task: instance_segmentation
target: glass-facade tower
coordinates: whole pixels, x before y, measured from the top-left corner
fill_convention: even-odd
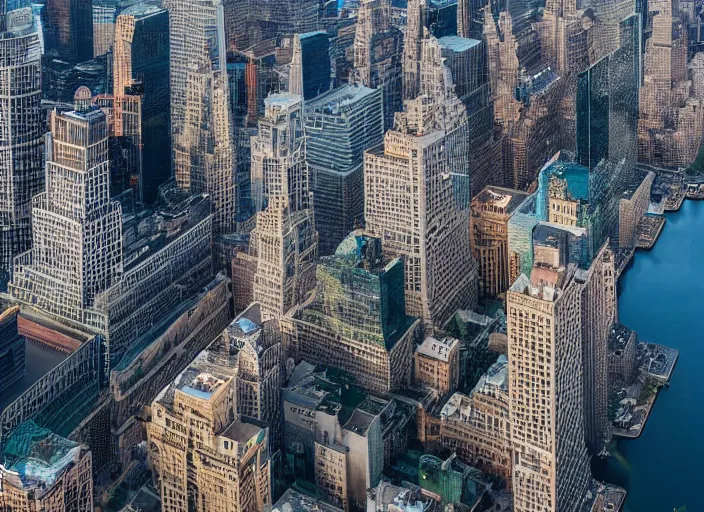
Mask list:
[[[41,116],[41,56],[40,39],[29,2],[2,3],[6,12],[0,12],[0,119],[0,290],[5,289],[14,256],[27,250],[31,244],[31,221],[30,214],[32,197],[43,190],[44,178],[42,153],[44,126]]]

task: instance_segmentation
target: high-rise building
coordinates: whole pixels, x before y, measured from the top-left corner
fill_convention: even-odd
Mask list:
[[[615,261],[613,253],[605,245],[595,257],[586,275],[580,278],[584,283],[581,300],[582,306],[582,331],[584,376],[585,440],[590,452],[597,454],[608,445],[610,438],[610,424],[608,416],[609,368],[609,336],[611,328],[617,319],[617,302]]]
[[[289,82],[289,92],[301,96],[305,102],[329,90],[331,81],[331,66],[328,37],[327,33],[323,31],[314,32],[294,35],[293,52]]]
[[[539,221],[537,211],[537,194],[530,195],[518,206],[509,220],[507,228],[508,234],[509,281],[512,284],[521,273],[529,274],[533,264],[533,253],[532,242],[533,230]]]
[[[41,44],[34,17],[29,6],[11,9],[8,3],[7,10],[0,15],[0,62],[2,79],[9,87],[0,99],[0,111],[8,114],[0,122],[0,214],[0,290],[4,290],[9,279],[14,256],[27,250],[31,244],[31,198],[42,191],[44,186],[43,147],[44,124],[41,109],[42,90],[41,61]]]
[[[73,64],[93,59],[93,19],[92,0],[47,0],[42,11],[42,22],[45,54]]]
[[[18,333],[18,320],[19,306],[14,306],[4,309],[4,304],[0,303],[0,360],[2,360],[3,374],[0,380],[0,393],[11,387],[25,375],[26,371],[26,350],[24,338]]]
[[[353,50],[354,54],[354,62],[353,81],[370,88],[378,88],[382,89],[383,103],[384,129],[389,129],[393,127],[394,113],[402,109],[402,61],[403,35],[401,31],[392,25],[391,0],[362,0],[358,9]]]
[[[151,3],[144,2],[132,5],[121,12],[117,18],[115,32],[115,44],[113,50],[113,93],[115,100],[115,135],[120,136],[130,125],[121,121],[118,114],[125,111],[121,103],[129,102],[131,97],[139,97],[139,142],[141,165],[138,187],[145,203],[151,204],[156,201],[159,187],[171,177],[170,159],[171,155],[169,65],[169,21],[167,11]]]
[[[411,100],[417,97],[420,92],[420,73],[419,68],[421,61],[421,49],[422,41],[425,36],[424,16],[425,4],[425,0],[410,0],[407,5],[407,23],[405,29],[402,60],[403,80],[403,100]]]
[[[253,138],[251,151],[252,199],[256,213],[265,210],[273,199],[280,198],[292,210],[300,210],[308,208],[310,203],[309,184],[304,141],[303,124],[303,99],[297,95],[284,93],[269,95],[265,100],[265,112],[263,118],[259,120],[257,137]]]
[[[379,239],[355,232],[345,239],[334,256],[322,257],[317,267],[317,283],[314,300],[299,309],[293,317],[294,331],[293,351],[298,359],[309,361],[324,361],[330,366],[346,371],[357,380],[358,385],[383,396],[406,387],[410,384],[414,340],[418,336],[419,321],[407,315],[403,291],[404,275],[403,263],[397,258],[386,265],[381,256],[381,244]]]
[[[317,253],[318,236],[315,227],[311,202],[302,125],[303,121],[302,102],[300,96],[288,94],[272,94],[265,100],[266,110],[264,118],[260,121],[258,135],[252,142],[252,199],[256,212],[256,226],[252,233],[250,241],[250,254],[258,257],[253,286],[253,296],[255,301],[260,303],[262,320],[284,315],[293,307],[301,302],[314,285],[315,261]]]
[[[528,195],[524,192],[496,187],[485,187],[482,191],[473,197],[471,205],[470,230],[470,238],[472,253],[479,266],[479,289],[481,294],[488,297],[497,297],[504,294],[509,287],[508,222],[512,214],[523,202]]]
[[[241,51],[252,47],[264,41],[270,41],[282,36],[287,36],[312,32],[320,29],[320,15],[323,10],[318,0],[265,0],[254,3],[249,0],[224,0],[225,22],[225,32],[227,36],[227,48]]]
[[[634,13],[641,0],[590,0],[586,2],[582,2],[582,8],[592,8],[595,20],[594,25],[591,29],[593,42],[590,60],[592,64],[596,63],[602,58],[616,50],[620,46],[621,35],[620,22]]]
[[[0,495],[0,507],[5,510],[16,510],[20,511],[41,510],[49,512],[93,512],[93,477],[91,452],[86,446],[62,437],[45,428],[41,428],[31,419],[19,425],[3,444],[2,458],[3,462],[0,468],[0,477],[3,483],[3,489]]]
[[[626,162],[630,166],[634,166],[637,155],[638,109],[640,82],[640,33],[639,16],[633,15],[621,21],[621,46],[579,75],[579,82],[577,94],[577,162],[593,170],[604,160],[614,163]]]
[[[502,140],[494,137],[493,103],[490,94],[487,43],[483,40],[471,39],[454,36],[445,36],[438,40],[445,66],[449,68],[455,88],[455,92],[466,108],[469,143],[469,157],[472,192],[472,197],[488,185],[503,185],[505,180],[502,156]]]
[[[472,258],[468,235],[471,186],[469,169],[467,116],[465,106],[457,97],[448,69],[444,64],[437,38],[422,39],[423,57],[419,67],[419,97],[406,102],[406,112],[397,115],[395,129],[385,133],[384,146],[365,152],[365,229],[381,238],[385,258],[403,257],[405,263],[406,301],[409,314],[421,317],[429,329],[442,326],[458,308],[471,308],[477,300],[476,263]]]
[[[619,199],[618,236],[618,245],[623,248],[634,247],[640,223],[647,213],[649,208],[652,186],[656,176],[654,172],[637,169],[632,170],[630,183],[624,184],[623,190]]]
[[[578,279],[581,274],[574,265],[552,266],[546,257],[539,261],[537,257],[530,279],[522,273],[507,293],[508,333],[508,376],[510,429],[513,452],[513,477],[514,509],[518,512],[539,510],[556,512],[580,510],[591,479],[587,449],[585,445],[582,311],[581,304],[583,285]]]
[[[214,215],[213,228],[216,235],[235,231],[236,209],[236,186],[229,92],[226,64],[223,6],[220,0],[167,0],[163,6],[169,12],[170,56],[171,120],[173,143],[173,173],[179,186],[192,193],[208,193],[213,203]]]
[[[226,329],[223,336],[237,352],[237,369],[235,378],[236,400],[236,411],[238,415],[249,417],[266,423],[269,427],[272,446],[278,446],[281,434],[281,395],[284,355],[280,329],[277,319],[262,322],[258,303],[254,303],[242,313]]]
[[[269,430],[265,423],[236,415],[236,382],[237,362],[236,349],[224,338],[219,338],[204,351],[170,384],[157,397],[151,405],[151,419],[147,425],[149,463],[152,469],[154,482],[161,495],[161,507],[165,512],[210,511],[236,512],[243,511],[263,512],[264,507],[271,504],[271,463],[269,458],[268,441]]]
[[[363,86],[345,84],[307,103],[305,109],[306,156],[315,203],[314,211],[316,228],[319,234],[319,250],[321,255],[330,255],[350,232],[363,221],[364,203],[363,155],[365,151],[381,144],[383,140],[383,118],[382,89],[373,90]]]
[[[118,12],[118,3],[114,0],[96,0],[92,6],[93,49],[93,57],[97,57],[106,53],[112,49],[115,35],[115,23]]]
[[[86,310],[92,307],[97,294],[107,289],[120,278],[123,270],[122,247],[122,224],[120,204],[110,200],[110,168],[108,158],[108,128],[105,114],[96,108],[63,113],[53,112],[51,116],[51,132],[47,137],[46,191],[33,197],[32,218],[33,243],[31,249],[15,258],[15,273],[9,289],[15,297],[48,313],[68,320],[82,323],[86,322]],[[80,89],[77,93],[77,109],[90,103],[90,91]]]

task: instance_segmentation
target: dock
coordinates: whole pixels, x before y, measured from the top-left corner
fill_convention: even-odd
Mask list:
[[[664,385],[669,381],[679,356],[679,351],[663,345],[641,342],[636,345],[639,368],[639,374],[634,383],[620,391],[626,395],[620,402],[620,406],[612,426],[612,434],[615,438],[634,439],[639,437],[644,429],[658,395]]]
[[[637,228],[635,245],[637,249],[648,250],[652,249],[652,248],[659,237],[665,224],[665,217],[660,215],[646,215],[641,220]]]
[[[596,495],[590,509],[590,512],[617,512],[621,510],[627,494],[626,490],[620,487],[611,484],[599,483],[596,489]]]

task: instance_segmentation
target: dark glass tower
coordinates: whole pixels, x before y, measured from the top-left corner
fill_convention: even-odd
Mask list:
[[[42,22],[44,33],[45,54],[71,63],[75,63],[90,60],[93,56],[93,39],[92,0],[46,0],[45,6],[42,12]]]
[[[329,46],[327,33],[322,31],[307,33],[295,35],[290,91],[302,96],[304,100],[309,100],[329,90],[331,81],[331,63],[329,53]]]
[[[121,39],[114,49],[115,83],[114,96],[141,96],[142,190],[144,203],[152,203],[157,199],[158,187],[171,177],[170,155],[171,140],[170,133],[169,34],[169,20],[167,11],[152,3],[145,2],[131,6],[123,11],[118,17],[116,25],[116,35]]]

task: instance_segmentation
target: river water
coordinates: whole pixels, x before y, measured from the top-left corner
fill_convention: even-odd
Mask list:
[[[667,214],[665,227],[654,248],[650,252],[637,251],[632,267],[625,271],[619,283],[619,321],[638,332],[640,340],[662,344],[678,349],[680,356],[672,376],[671,385],[660,392],[642,435],[636,440],[621,440],[615,443],[614,455],[605,461],[596,461],[593,466],[596,477],[619,485],[629,490],[624,512],[671,512],[678,507],[686,506],[688,512],[704,512],[704,201],[687,200],[679,212]]]

